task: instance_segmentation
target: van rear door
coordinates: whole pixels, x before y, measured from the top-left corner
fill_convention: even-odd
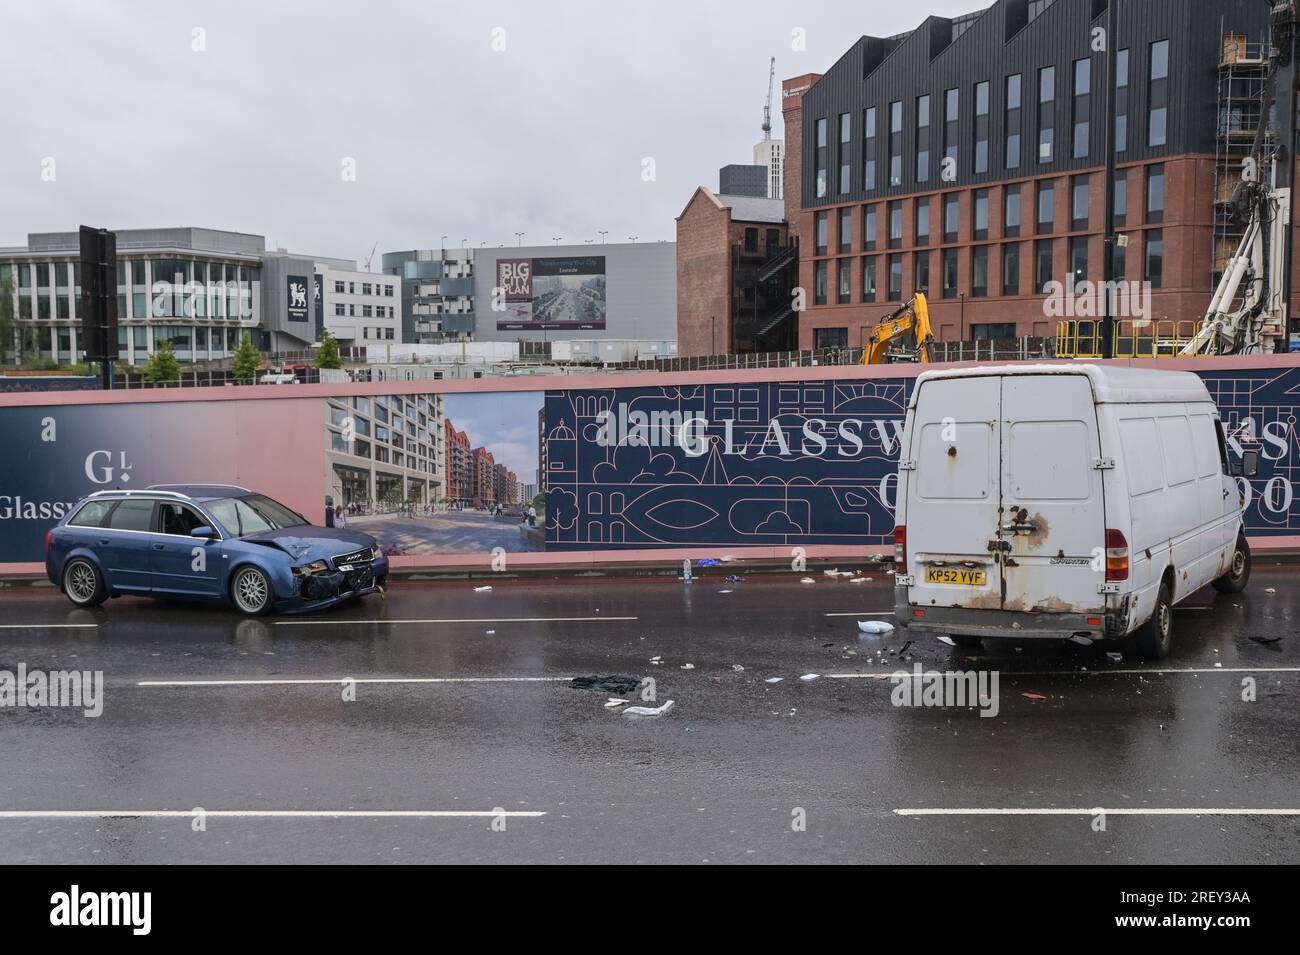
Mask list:
[[[1000,414],[1002,378],[990,376],[927,380],[920,385],[911,431],[911,441],[904,466],[911,470],[907,480],[907,572],[915,578],[907,599],[914,605],[999,608],[1001,595],[1000,569],[989,543],[996,540],[1000,491]]]
[[[1010,375],[1003,379],[1001,426],[1002,470],[1002,517],[997,533],[1003,541],[1004,610],[1052,612],[1103,612],[1104,600],[1097,587],[1104,580],[1104,554],[1094,550],[1105,546],[1105,516],[1096,406],[1089,379],[1082,375]]]

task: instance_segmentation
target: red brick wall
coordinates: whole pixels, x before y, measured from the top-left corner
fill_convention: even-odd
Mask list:
[[[729,320],[731,304],[729,243],[730,213],[701,186],[677,220],[676,248],[677,264],[677,325],[678,353],[682,356],[713,355],[715,346],[721,353],[730,340]]]
[[[800,348],[813,348],[816,328],[847,328],[849,345],[860,346],[870,328],[901,303],[887,301],[889,255],[902,255],[904,299],[913,294],[915,252],[930,250],[930,304],[933,323],[939,340],[970,340],[972,323],[1015,323],[1017,335],[1054,336],[1058,318],[1045,314],[1043,295],[1034,292],[1035,241],[1048,238],[1054,239],[1053,278],[1063,282],[1068,275],[1070,238],[1087,236],[1089,280],[1100,283],[1103,273],[1104,171],[1098,168],[1070,174],[1035,177],[988,184],[989,194],[989,238],[976,242],[973,232],[974,185],[959,188],[959,230],[956,244],[943,243],[943,196],[951,190],[898,197],[903,203],[903,236],[900,248],[888,249],[888,199],[877,200],[878,233],[874,252],[864,250],[861,233],[865,203],[852,205],[851,304],[835,304],[838,254],[838,207],[829,207],[829,246],[827,256],[815,255],[814,209],[799,209],[792,223],[801,236],[800,284],[806,291],[807,307],[800,320]],[[1116,231],[1129,237],[1126,277],[1130,282],[1143,280],[1146,234],[1151,229],[1162,229],[1165,249],[1162,287],[1151,294],[1152,318],[1199,322],[1212,294],[1212,224],[1213,159],[1185,155],[1165,161],[1165,209],[1162,223],[1146,222],[1147,164],[1127,165],[1128,205],[1127,222]],[[1037,235],[1036,183],[1047,178],[1055,182],[1054,220],[1051,235]],[[1020,283],[1018,296],[1002,296],[1002,243],[1020,242]],[[1089,175],[1089,220],[1087,228],[1075,231],[1071,221],[1073,176]],[[1004,194],[1010,181],[1021,185],[1021,226],[1018,238],[1004,235]],[[972,287],[971,248],[988,245],[989,269],[988,296],[975,299]],[[942,249],[958,249],[960,298],[942,298]],[[915,200],[924,194],[931,197],[930,243],[918,248],[915,235]],[[862,264],[868,254],[877,257],[877,302],[861,302]],[[815,305],[815,262],[828,261],[828,304]]]

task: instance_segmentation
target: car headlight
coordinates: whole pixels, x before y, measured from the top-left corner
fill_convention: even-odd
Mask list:
[[[295,576],[306,576],[319,573],[328,572],[328,567],[325,561],[321,560],[317,560],[303,566],[293,567],[292,571]]]
[[[378,545],[374,545],[371,550],[372,550],[371,560],[377,560],[383,556],[383,552]]]

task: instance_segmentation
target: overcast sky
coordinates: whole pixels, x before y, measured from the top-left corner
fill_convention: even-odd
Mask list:
[[[751,146],[760,139],[769,57],[777,57],[773,136],[781,136],[780,80],[827,69],[861,34],[888,35],[916,27],[927,13],[954,15],[982,7],[980,0],[924,0],[920,5],[855,0],[652,0],[560,0],[368,2],[13,0],[5,5],[0,42],[0,83],[6,103],[0,118],[0,246],[25,244],[27,232],[75,229],[80,223],[113,228],[199,226],[263,234],[271,247],[364,261],[377,242],[374,270],[383,251],[462,244],[515,244],[518,230],[526,244],[579,243],[607,229],[610,241],[674,239],[675,218],[699,184],[716,189],[719,165],[752,162]],[[806,50],[792,50],[793,30],[804,30]],[[654,181],[642,179],[646,158],[653,159]],[[347,160],[354,162],[355,181],[343,180]]]

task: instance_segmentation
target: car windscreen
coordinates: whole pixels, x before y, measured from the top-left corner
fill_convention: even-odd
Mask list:
[[[230,534],[241,537],[249,534],[286,527],[302,526],[308,523],[302,516],[279,503],[263,495],[249,495],[244,497],[210,500],[205,506]]]

